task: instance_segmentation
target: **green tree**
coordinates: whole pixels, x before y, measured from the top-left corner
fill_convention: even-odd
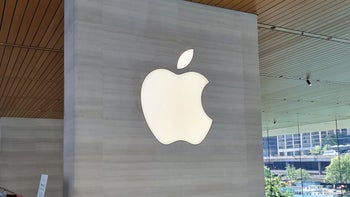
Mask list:
[[[271,176],[271,172],[270,168],[269,168],[266,166],[264,166],[264,177],[266,178],[270,178]]]
[[[311,176],[305,169],[298,169],[299,172],[300,170],[300,176],[301,174],[300,179],[304,180],[308,180],[312,177]]]
[[[322,151],[330,150],[330,146],[331,147],[329,144],[325,144],[322,149]]]
[[[322,149],[321,146],[318,145],[316,146],[312,149],[310,151],[312,155],[320,155],[322,153]]]
[[[289,181],[295,181],[297,178],[297,173],[298,173],[296,169],[293,165],[287,164],[286,171],[286,176]]]
[[[286,176],[289,181],[293,182],[300,179],[303,180],[307,180],[311,178],[310,174],[304,169],[298,168],[300,169],[297,169],[292,165],[287,164],[286,171]]]
[[[283,188],[285,188],[286,185],[287,184],[282,181],[280,176],[273,176],[271,175],[271,171],[268,167],[264,166],[265,184],[265,196],[268,197],[293,197],[293,195],[292,193],[288,191],[284,191]]]
[[[335,157],[332,159],[330,165],[326,167],[326,173],[325,182],[328,183],[336,184],[337,183],[346,183],[350,182],[350,155],[342,155],[344,156]]]
[[[265,196],[268,197],[292,197],[293,195],[292,193],[288,191],[285,191],[281,188],[283,188],[287,185],[282,181],[280,176],[276,176],[276,177],[271,176],[270,178],[265,178]]]

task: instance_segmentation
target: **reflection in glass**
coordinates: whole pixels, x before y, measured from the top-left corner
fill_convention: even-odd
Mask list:
[[[292,131],[275,135],[270,135],[268,130],[263,132],[263,152],[265,167],[265,189],[270,188],[272,183],[278,186],[281,196],[308,197],[331,197],[350,196],[350,129],[345,127],[338,130],[337,120],[333,130],[308,131],[304,130]],[[268,197],[268,190],[266,194]]]

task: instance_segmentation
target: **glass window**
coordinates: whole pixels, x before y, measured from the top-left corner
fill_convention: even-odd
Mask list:
[[[279,137],[278,135],[278,148],[280,149],[284,149],[285,147],[285,142],[284,135],[280,135]]]
[[[280,174],[280,181],[287,185],[281,191],[290,191],[294,197],[323,197],[344,196],[348,189],[344,187],[350,187],[350,161],[350,133],[348,128],[334,130],[306,132],[302,131],[297,134],[291,132],[283,135],[273,136],[265,136],[263,139],[263,152],[266,169],[270,170],[271,174]]]

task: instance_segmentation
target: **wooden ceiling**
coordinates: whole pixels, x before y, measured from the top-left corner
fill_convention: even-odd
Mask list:
[[[312,38],[263,28],[259,28],[259,48],[262,95],[262,115],[263,129],[276,129],[329,121],[350,119],[350,45],[343,43]],[[63,65],[64,21],[63,0],[1,0],[0,6],[0,117],[55,118],[63,118]],[[194,2],[257,14],[259,23],[350,40],[350,0],[221,0],[192,0]],[[304,81],[308,72],[311,76],[312,87],[308,87]],[[277,123],[273,125],[273,118]],[[340,127],[350,127],[344,125]]]
[[[63,59],[64,29],[64,7],[63,0],[2,0],[0,3],[0,104],[0,117],[52,118],[59,119],[63,118]]]
[[[271,29],[258,28],[260,70],[262,94],[262,119],[263,129],[276,129],[292,127],[296,128],[297,125],[307,125],[337,120],[350,120],[350,44],[342,43],[282,32]],[[348,40],[350,40],[350,0],[344,0],[192,0],[194,2],[257,14],[258,24],[265,24],[300,31]],[[311,87],[307,86],[306,81],[307,73],[310,73]],[[350,121],[341,121],[344,123],[338,127],[350,127]],[[275,118],[276,124],[272,123]]]

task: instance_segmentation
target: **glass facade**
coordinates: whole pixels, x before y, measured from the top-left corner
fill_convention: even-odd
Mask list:
[[[346,128],[323,131],[296,131],[274,136],[270,135],[266,132],[263,138],[263,152],[265,167],[265,175],[266,185],[271,184],[273,179],[275,185],[279,181],[280,190],[285,196],[304,197],[331,197],[350,196],[350,129]]]

